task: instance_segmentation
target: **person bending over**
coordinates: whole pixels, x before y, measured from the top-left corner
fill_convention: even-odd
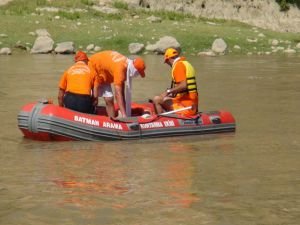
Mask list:
[[[131,115],[131,79],[138,76],[145,77],[145,64],[143,59],[139,57],[133,60],[132,60],[121,54],[115,51],[108,50],[106,51],[98,52],[90,57],[89,65],[95,70],[97,75],[99,86],[98,90],[94,90],[98,97],[103,97],[105,101],[106,105],[106,110],[109,117],[116,117],[116,114],[114,106],[114,96],[119,107],[119,113],[118,117],[125,117]],[[112,89],[111,84],[113,84],[115,96],[114,95]],[[126,102],[125,99],[125,89],[126,91]]]

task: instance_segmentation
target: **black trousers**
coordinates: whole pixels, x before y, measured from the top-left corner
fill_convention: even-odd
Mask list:
[[[70,92],[66,92],[64,98],[64,106],[67,108],[77,111],[85,113],[94,113],[94,108],[92,102],[92,97],[88,95],[75,94]]]

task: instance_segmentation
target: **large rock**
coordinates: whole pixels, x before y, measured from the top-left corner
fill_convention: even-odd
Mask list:
[[[95,46],[94,44],[90,44],[86,47],[86,51],[90,51],[94,50]]]
[[[54,42],[50,37],[46,36],[40,36],[35,40],[32,50],[31,48],[31,53],[34,54],[45,54],[53,51],[53,48]]]
[[[161,23],[162,21],[163,20],[159,17],[153,16],[153,15],[149,17],[148,16],[147,20],[152,23]]]
[[[61,42],[63,43],[58,43],[57,46],[54,51],[57,53],[62,54],[73,54],[75,51],[74,43],[72,42]]]
[[[137,54],[143,51],[144,47],[144,44],[138,43],[130,43],[128,47],[128,49],[131,55],[132,54]]]
[[[278,46],[279,42],[278,40],[274,39],[271,41],[272,46]]]
[[[150,44],[146,46],[146,50],[149,51],[151,51],[160,54],[164,54],[165,50],[168,48],[172,47],[176,49],[180,50],[180,46],[181,47],[179,43],[174,37],[169,36],[165,36],[161,38],[154,44]]]
[[[218,54],[223,55],[225,54],[227,48],[227,44],[226,43],[222,38],[219,38],[215,40],[212,45],[212,51]]]
[[[12,53],[11,49],[6,47],[2,48],[0,50],[0,55],[11,55]]]
[[[291,54],[295,54],[296,52],[296,50],[289,48],[283,51],[285,53]]]
[[[95,46],[94,49],[95,52],[98,52],[102,50],[102,47],[99,46]]]

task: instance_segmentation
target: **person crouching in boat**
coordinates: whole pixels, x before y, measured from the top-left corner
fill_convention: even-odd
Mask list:
[[[179,53],[176,49],[172,48],[168,48],[165,52],[164,57],[164,63],[167,63],[172,69],[171,74],[172,78],[172,82],[171,87],[164,92],[160,95],[153,98],[153,101],[157,115],[166,111],[171,111],[175,110],[179,114],[185,116],[191,116],[195,115],[198,111],[198,96],[197,87],[194,68],[184,57],[180,57]],[[180,110],[187,107],[191,107],[190,109]]]
[[[96,53],[89,58],[89,64],[96,72],[98,79],[99,87],[96,92],[98,97],[103,97],[106,104],[106,110],[109,117],[115,118],[116,116],[121,117],[131,116],[131,79],[138,76],[145,77],[145,64],[142,58],[137,58],[132,60],[121,54],[115,51],[108,50]],[[116,101],[118,105],[119,109],[119,115],[116,115],[114,104],[114,97],[112,89],[111,84],[113,84]]]
[[[93,97],[93,89],[98,86],[96,78],[96,74],[88,65],[88,59],[87,54],[79,50],[74,57],[75,64],[65,71],[61,77],[59,84],[58,100],[59,106],[65,107],[73,110],[85,113],[94,113],[94,107],[98,104],[98,99]]]

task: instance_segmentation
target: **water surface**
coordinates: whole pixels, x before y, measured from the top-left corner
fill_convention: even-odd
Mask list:
[[[49,55],[14,55],[0,57],[0,115],[1,119],[0,140],[0,224],[11,225],[53,224],[158,225],[190,224],[227,225],[259,224],[266,225],[297,225],[300,220],[300,173],[299,158],[300,140],[300,58],[284,56],[244,57],[231,56],[211,58],[194,57],[189,59],[197,71],[201,111],[225,109],[233,113],[237,123],[236,133],[198,136],[111,142],[41,142],[24,139],[17,127],[17,114],[23,105],[44,98],[50,98],[57,102],[57,87],[59,78],[65,69],[72,64],[71,56]],[[134,79],[133,101],[145,101],[170,86],[170,69],[162,63],[162,58],[158,56],[145,56],[147,67],[146,79]]]

